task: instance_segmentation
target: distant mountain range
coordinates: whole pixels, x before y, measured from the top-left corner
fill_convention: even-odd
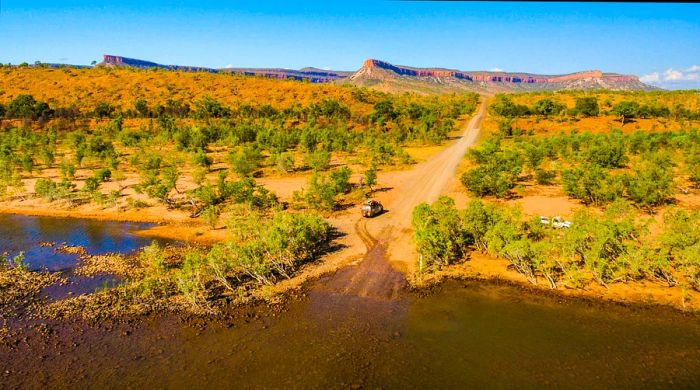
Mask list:
[[[351,75],[354,72],[346,71],[337,71],[325,70],[309,67],[297,70],[278,68],[212,68],[175,65],[164,65],[153,62],[113,55],[103,55],[103,61],[96,66],[126,66],[138,68],[159,68],[182,71],[201,71],[215,73],[232,73],[251,76],[257,76],[280,79],[306,80],[315,83],[323,83],[345,78]]]
[[[103,61],[97,66],[126,66],[140,68],[159,68],[183,71],[200,71],[216,73],[227,73],[283,79],[303,80],[315,83],[353,84],[391,92],[446,93],[470,91],[484,93],[528,91],[548,91],[580,89],[585,90],[599,89],[622,90],[650,90],[658,88],[640,82],[637,76],[603,72],[598,70],[586,71],[562,75],[544,75],[516,72],[467,71],[437,68],[418,68],[394,65],[375,59],[367,59],[357,72],[326,70],[315,68],[305,68],[297,70],[280,68],[212,68],[172,65],[164,65],[147,61],[112,55],[104,55]]]

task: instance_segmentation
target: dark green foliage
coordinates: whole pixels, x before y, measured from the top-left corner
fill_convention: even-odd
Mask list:
[[[454,200],[443,196],[431,205],[423,203],[416,207],[413,212],[412,223],[415,230],[415,239],[418,251],[422,257],[424,266],[437,268],[448,265],[464,257],[467,246],[474,242],[474,238],[463,229],[459,213],[455,207]]]
[[[137,114],[141,117],[149,117],[150,115],[150,110],[148,106],[148,102],[143,98],[138,98],[134,103],[134,110],[135,108]]]
[[[523,179],[533,176],[520,176],[519,169],[524,161],[538,184],[548,185],[556,181],[558,169],[544,169],[543,166],[555,167],[561,163],[561,183],[566,194],[585,203],[600,206],[625,196],[639,206],[651,212],[654,208],[670,201],[675,189],[675,176],[687,173],[692,184],[700,181],[700,136],[696,130],[672,132],[646,132],[638,131],[631,134],[624,134],[617,129],[608,134],[594,134],[586,133],[554,136],[542,140],[533,136],[518,136],[510,140],[496,138],[483,142],[481,147],[472,149],[469,156],[477,165],[462,174],[462,183],[473,193],[479,196],[494,195],[503,197]]]
[[[349,192],[351,188],[349,180],[353,172],[346,166],[337,169],[330,173],[330,178],[333,183],[336,194],[341,194]]]
[[[640,206],[649,210],[666,202],[674,192],[673,179],[671,171],[672,165],[669,155],[652,155],[647,157],[634,167],[632,174],[627,174],[624,179],[628,195],[630,199]]]
[[[612,108],[611,113],[619,116],[622,124],[623,125],[631,119],[636,118],[640,116],[640,107],[639,103],[631,101],[621,101]]]
[[[55,200],[57,189],[56,183],[49,179],[41,178],[35,182],[34,190],[37,196],[44,198],[50,201]]]
[[[533,107],[532,112],[538,115],[549,116],[558,115],[566,110],[566,106],[563,104],[547,98],[536,101]]]
[[[336,197],[338,194],[337,188],[334,182],[327,176],[315,171],[310,179],[308,189],[301,195],[297,194],[296,198],[301,197],[306,204],[311,208],[319,210],[330,211],[336,209],[337,205]]]
[[[470,191],[478,196],[494,195],[500,198],[506,197],[511,189],[515,187],[518,177],[521,173],[523,164],[522,157],[517,151],[510,149],[505,150],[501,148],[500,142],[486,142],[479,148],[471,149],[469,155],[472,160],[480,165],[467,171],[461,177],[462,184]]]
[[[505,95],[497,95],[497,101],[490,106],[490,110],[495,114],[507,118],[514,118],[529,115],[530,111],[528,107],[524,105],[519,105],[514,103],[509,96]]]
[[[616,134],[613,134],[607,137],[598,137],[589,145],[586,153],[586,157],[589,162],[604,168],[621,168],[628,160],[626,153],[626,149],[622,137]]]
[[[106,102],[102,102],[97,105],[93,111],[94,116],[98,118],[108,118],[112,116],[116,110],[115,107]]]
[[[110,180],[111,179],[112,173],[110,169],[106,168],[101,168],[95,172],[94,177],[100,182],[106,182]]]
[[[74,186],[70,181],[65,179],[61,182],[57,183],[48,178],[39,178],[35,183],[34,190],[37,196],[50,201],[67,198]]]
[[[600,111],[597,98],[593,96],[591,97],[586,97],[576,98],[574,113],[580,115],[587,117],[596,116],[598,115]]]
[[[383,124],[389,121],[396,119],[398,115],[394,108],[393,102],[390,100],[384,100],[375,104],[373,112],[369,115],[370,122],[375,123]]]
[[[218,118],[227,117],[231,115],[231,110],[227,107],[223,106],[221,103],[209,96],[205,96],[205,97],[195,103],[195,117],[201,119]]]
[[[20,94],[10,101],[7,107],[6,114],[9,118],[26,119],[36,119],[40,117],[47,119],[53,115],[53,111],[49,107],[47,103],[35,100],[35,99],[32,95],[24,94]]]
[[[365,172],[363,179],[364,179],[364,185],[366,185],[372,192],[374,186],[377,185],[377,170],[376,165],[371,165],[369,169]]]
[[[619,177],[610,175],[606,170],[597,165],[589,165],[584,165],[579,168],[567,169],[562,171],[562,183],[564,192],[568,195],[572,197],[580,200],[587,204],[599,205],[603,205],[612,201],[623,195],[624,187],[622,181]]]
[[[116,158],[118,155],[113,145],[112,141],[106,139],[98,135],[94,135],[88,139],[87,144],[87,154],[98,158],[104,160],[111,158]]]
[[[332,99],[325,99],[320,102],[310,105],[308,109],[309,115],[315,118],[319,118],[321,117],[329,119],[342,120],[348,119],[350,117],[351,113],[348,107],[337,101]]]
[[[555,180],[557,175],[555,171],[548,170],[539,168],[538,167],[535,171],[536,182],[541,185],[549,185],[553,184],[554,180]]]

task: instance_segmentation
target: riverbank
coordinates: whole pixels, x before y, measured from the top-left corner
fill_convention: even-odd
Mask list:
[[[510,268],[507,260],[499,259],[476,251],[471,253],[470,257],[467,261],[447,267],[439,271],[418,275],[410,281],[412,287],[417,289],[430,288],[451,279],[458,280],[474,280],[487,282],[508,283],[533,291],[569,298],[578,298],[603,302],[610,302],[622,304],[628,306],[663,306],[672,308],[683,312],[700,313],[700,293],[692,290],[684,290],[679,287],[669,287],[658,282],[644,281],[635,281],[621,282],[608,284],[607,288],[591,282],[582,288],[570,288],[560,285],[553,290],[544,278],[538,278],[537,284],[532,284],[521,274]]]
[[[229,310],[225,316],[209,319],[199,316],[150,316],[129,322],[106,322],[90,327],[79,321],[36,324],[11,348],[0,347],[0,361],[5,363],[0,378],[9,387],[93,386],[98,387],[190,387],[206,382],[216,387],[234,384],[241,387],[292,387],[303,382],[305,386],[329,388],[335,385],[392,388],[409,386],[467,387],[516,383],[524,387],[553,386],[564,387],[692,387],[697,384],[696,370],[700,367],[700,330],[696,316],[662,307],[630,306],[581,298],[569,297],[495,281],[450,281],[420,291],[404,292],[392,300],[353,296],[333,291],[336,276],[328,275],[287,295],[281,303],[258,302]]]
[[[700,310],[700,293],[684,290],[678,287],[671,288],[661,284],[648,281],[609,284],[607,288],[591,283],[580,290],[560,286],[553,291],[544,280],[533,286],[518,272],[509,269],[507,261],[473,251],[469,260],[441,271],[421,276],[408,273],[406,277],[413,288],[423,288],[447,279],[472,279],[484,281],[504,281],[544,291],[552,291],[567,297],[580,297],[635,305],[662,305],[689,312]],[[111,220],[155,223],[159,225],[134,232],[138,236],[164,238],[189,242],[201,245],[211,245],[226,239],[226,229],[210,229],[200,222],[189,218],[185,213],[173,210],[149,210],[118,212],[99,210],[64,210],[57,208],[50,209],[34,207],[5,207],[0,207],[0,213],[93,219],[103,221]],[[292,278],[280,280],[273,285],[258,289],[252,297],[256,299],[279,300],[279,296],[291,290],[299,289],[303,284],[333,273],[349,265],[360,263],[368,249],[357,232],[356,217],[350,210],[338,214],[328,220],[338,232],[334,250],[313,263],[305,265]],[[405,247],[401,252],[409,255],[415,252]],[[392,253],[397,254],[395,246]]]

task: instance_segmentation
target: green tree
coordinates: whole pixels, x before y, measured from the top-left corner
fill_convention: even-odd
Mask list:
[[[147,100],[143,98],[138,98],[134,103],[134,107],[137,113],[140,117],[145,118],[150,116],[150,109],[149,109]]]
[[[631,101],[621,101],[615,105],[611,111],[614,114],[620,117],[620,120],[623,126],[631,119],[636,118],[640,115],[640,107],[639,103]]]
[[[437,268],[448,265],[464,257],[468,246],[473,242],[473,238],[466,234],[462,227],[462,223],[459,213],[455,207],[454,200],[448,197],[443,196],[431,205],[424,203],[417,206],[413,211],[412,222],[415,232],[415,239],[418,251],[427,266]]]
[[[581,167],[563,170],[561,177],[564,192],[568,195],[572,197],[580,200],[587,204],[602,205],[611,202],[624,194],[624,186],[622,181],[616,176],[610,175],[605,169],[593,164],[586,164]]]
[[[597,99],[594,95],[590,97],[586,97],[576,98],[574,111],[579,114],[588,117],[597,116],[600,111]]]
[[[626,174],[624,180],[628,196],[637,204],[648,210],[665,203],[672,195],[674,191],[673,175],[670,169],[671,165],[670,157],[656,157],[658,158],[649,157],[634,167],[633,174]]]
[[[534,103],[533,109],[534,113],[538,115],[546,116],[546,117],[560,114],[560,113],[566,109],[566,106],[551,99],[545,98]]]
[[[378,184],[377,183],[377,168],[373,163],[365,173],[364,176],[364,184],[369,188],[370,192],[370,195],[373,191],[373,187]]]
[[[324,171],[329,169],[330,165],[331,158],[331,154],[327,151],[321,150],[310,152],[305,155],[305,162],[309,167],[315,171]]]
[[[263,158],[261,151],[254,145],[250,145],[239,149],[237,152],[231,152],[229,155],[229,160],[232,166],[233,171],[242,176],[251,176],[259,167]]]
[[[108,118],[112,116],[116,109],[111,105],[109,103],[103,102],[99,102],[93,111],[95,117],[102,119],[104,118]]]
[[[346,193],[350,191],[351,187],[349,180],[353,172],[346,166],[335,170],[330,173],[330,178],[335,188],[335,192],[338,194]]]

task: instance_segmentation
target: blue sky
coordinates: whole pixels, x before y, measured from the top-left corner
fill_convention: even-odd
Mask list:
[[[592,69],[640,75],[648,82],[670,88],[700,88],[700,4],[503,3],[386,1],[382,2],[283,2],[187,1],[101,1],[62,1],[0,0],[0,62],[52,62],[87,64],[108,53],[179,65],[298,68],[312,66],[343,70],[356,70],[365,58],[377,58],[398,64],[425,67],[435,66],[468,70],[502,70],[552,74]]]

